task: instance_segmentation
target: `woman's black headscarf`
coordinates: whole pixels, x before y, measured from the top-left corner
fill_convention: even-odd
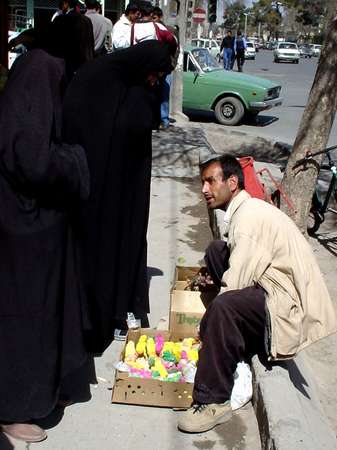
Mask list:
[[[90,337],[91,349],[97,352],[103,351],[113,338],[113,332],[117,319],[125,319],[127,312],[133,312],[139,317],[145,317],[149,311],[147,272],[147,247],[146,238],[149,210],[152,154],[152,130],[159,105],[153,88],[147,84],[148,74],[163,72],[168,74],[172,69],[169,47],[157,41],[148,41],[97,59],[84,65],[77,73],[68,88],[64,103],[64,136],[67,142],[77,142],[85,148],[91,177],[91,193],[88,201],[83,203],[79,216],[79,228],[82,242],[85,279],[94,328],[94,335]]]

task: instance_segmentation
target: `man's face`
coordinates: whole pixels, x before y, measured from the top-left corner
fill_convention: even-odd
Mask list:
[[[128,16],[128,18],[132,24],[133,23],[136,22],[137,19],[141,17],[140,11],[131,11]]]
[[[158,16],[157,14],[153,13],[152,15],[151,13],[152,20],[155,22],[160,22],[162,18],[163,17]]]
[[[67,12],[69,9],[69,2],[64,0],[65,1],[60,2],[59,7],[60,5],[60,10],[63,12]]]
[[[224,180],[222,168],[220,163],[216,161],[207,166],[202,172],[201,176],[202,186],[202,192],[207,203],[207,207],[210,209],[227,209],[227,207],[233,197],[238,185],[237,177],[231,176],[226,180]]]

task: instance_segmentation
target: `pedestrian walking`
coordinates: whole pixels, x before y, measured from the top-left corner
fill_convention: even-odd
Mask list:
[[[157,98],[153,89],[159,79],[172,69],[168,46],[157,41],[148,41],[97,59],[86,65],[74,78],[67,92],[64,104],[64,136],[72,142],[78,142],[85,147],[91,176],[91,193],[88,201],[82,204],[80,218],[85,279],[94,330],[89,341],[91,351],[102,353],[114,338],[114,330],[126,322],[127,312],[133,312],[137,319],[142,319],[143,325],[147,325],[147,315],[149,311],[147,265],[147,243],[146,238],[149,210],[152,152],[151,148],[152,130],[156,125]],[[99,90],[88,88],[91,86],[102,86]]]
[[[242,35],[241,31],[239,30],[235,38],[234,43],[234,52],[236,56],[238,71],[241,72],[244,64],[245,58],[245,51],[246,47],[247,47],[245,38]]]
[[[134,3],[129,3],[126,8],[124,14],[122,14],[121,18],[117,21],[113,27],[112,36],[112,45],[114,50],[118,50],[130,47],[131,33],[131,27],[134,22],[140,17],[140,13],[138,4]]]
[[[232,63],[234,51],[234,38],[230,30],[228,30],[226,35],[223,39],[220,48],[220,54],[223,50],[223,54],[224,68],[226,70],[231,70],[232,68]]]
[[[336,332],[336,320],[334,308],[319,268],[309,244],[291,219],[285,214],[265,201],[253,198],[244,190],[244,179],[240,163],[232,156],[222,155],[201,165],[202,190],[209,209],[225,209],[226,241],[214,241],[206,251],[205,261],[214,283],[221,291],[209,306],[200,324],[200,337],[202,342],[193,393],[194,404],[179,420],[179,429],[189,432],[204,432],[227,420],[231,414],[230,397],[234,382],[233,375],[238,363],[258,353],[271,360],[294,358],[298,352],[317,340]],[[207,278],[202,286],[207,288]]]
[[[48,416],[62,397],[62,385],[64,380],[81,370],[87,361],[83,331],[88,323],[80,279],[77,240],[69,213],[89,195],[89,175],[84,149],[78,145],[64,143],[61,136],[62,98],[66,84],[65,60],[46,52],[52,49],[44,39],[44,50],[37,48],[31,50],[18,59],[12,69],[0,101],[0,199],[1,203],[0,230],[0,282],[1,288],[0,311],[0,351],[2,356],[0,375],[0,418],[1,430],[14,438],[29,442],[37,442],[47,438],[46,433],[33,422]]]

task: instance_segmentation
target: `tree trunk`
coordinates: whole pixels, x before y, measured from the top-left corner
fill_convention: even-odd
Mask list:
[[[333,5],[334,13],[328,27],[326,38],[320,57],[315,77],[308,100],[295,141],[292,153],[288,161],[282,184],[283,188],[293,204],[295,210],[289,210],[286,204],[281,201],[281,209],[291,216],[303,233],[305,233],[307,220],[320,166],[325,155],[319,155],[304,165],[296,165],[297,161],[305,157],[307,151],[315,152],[324,149],[327,145],[337,106],[337,25],[336,4]]]

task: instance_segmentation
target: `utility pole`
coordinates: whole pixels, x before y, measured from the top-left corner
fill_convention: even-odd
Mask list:
[[[170,111],[172,116],[177,119],[187,122],[188,120],[187,116],[183,112],[183,50],[185,46],[186,36],[186,30],[187,12],[188,0],[177,0],[177,18],[176,23],[179,28],[179,34],[180,52],[178,60],[177,65],[172,75],[172,83],[170,97]]]
[[[27,26],[30,27],[34,27],[34,0],[27,0],[26,6],[27,22]]]

